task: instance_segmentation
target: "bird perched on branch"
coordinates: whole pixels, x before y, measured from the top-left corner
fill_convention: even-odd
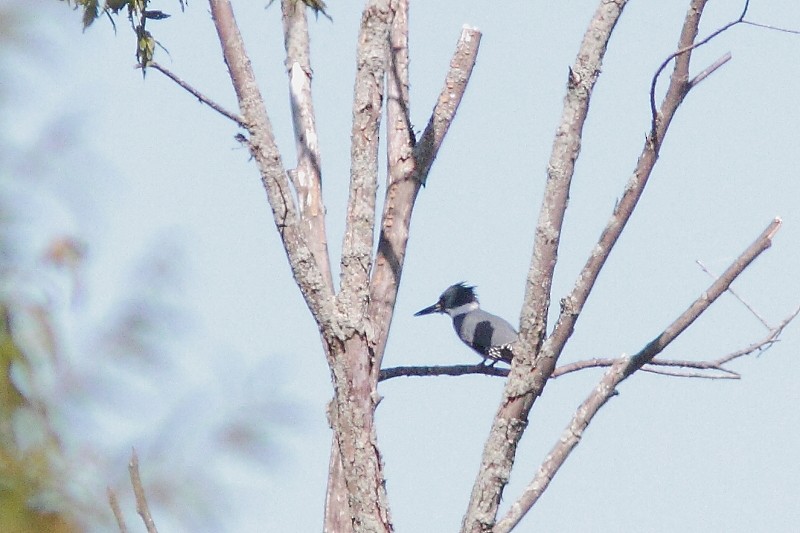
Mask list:
[[[514,328],[504,319],[480,309],[479,302],[473,286],[468,286],[463,281],[449,287],[441,294],[437,303],[419,311],[413,316],[419,316],[435,313],[447,314],[452,318],[453,326],[459,338],[467,345],[484,357],[484,362],[491,360],[490,366],[500,360],[509,363],[514,356],[510,345],[517,340],[518,334]]]

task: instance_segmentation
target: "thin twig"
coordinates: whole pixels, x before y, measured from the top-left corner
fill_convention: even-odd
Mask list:
[[[240,127],[245,128],[246,123],[243,117],[235,113],[228,111],[219,104],[205,96],[196,89],[180,78],[165,67],[156,62],[152,61],[147,64],[147,67],[152,68],[160,72],[172,80],[199,100],[227,118],[237,123]]]
[[[738,300],[761,322],[768,330],[772,330],[772,328],[762,316],[731,287],[727,291],[732,295]],[[717,279],[717,276],[708,269],[700,260],[695,260],[696,264],[707,274],[714,279]]]
[[[157,533],[157,529],[148,506],[144,489],[140,478],[138,457],[134,448],[133,450],[129,464],[129,470],[131,482],[134,492],[136,503],[136,508],[138,513],[141,517],[146,527],[148,533]]]
[[[698,378],[714,380],[727,379],[741,379],[741,375],[733,371],[721,369],[724,373],[722,374],[715,374],[699,372],[685,372],[664,370],[645,365],[641,370],[645,372],[672,377],[691,378]]]
[[[714,73],[715,71],[726,63],[731,60],[732,56],[730,52],[728,52],[722,56],[698,74],[688,82],[688,89],[695,87],[707,77]]]
[[[789,29],[750,21],[742,20],[742,24],[744,24],[766,29],[782,32],[793,34],[800,34],[800,30]]]
[[[732,360],[757,351],[762,353],[778,342],[778,338],[786,326],[794,320],[800,313],[800,306],[776,326],[770,330],[767,336],[759,341],[754,343],[749,346],[718,359],[720,365],[725,364]]]
[[[111,487],[107,487],[107,495],[109,503],[118,526],[120,533],[128,533],[128,529],[117,498],[116,495]]]
[[[704,39],[681,48],[667,57],[661,64],[654,75],[651,81],[650,94],[651,120],[651,137],[656,147],[659,147],[661,142],[658,136],[658,112],[656,108],[655,93],[657,83],[661,73],[672,60],[697,48],[704,45],[709,42],[717,36],[734,26],[743,22],[749,7],[749,0],[746,0],[743,10],[737,19],[717,29]],[[727,61],[727,60],[717,65],[716,62],[703,71],[709,71],[699,79],[695,78],[695,85],[714,71]],[[686,92],[691,88],[691,84],[687,83]]]

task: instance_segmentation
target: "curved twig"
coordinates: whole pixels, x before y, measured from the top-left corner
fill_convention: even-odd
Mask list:
[[[659,114],[656,108],[655,93],[657,83],[661,73],[672,60],[686,54],[699,47],[704,45],[722,33],[734,26],[743,22],[749,8],[749,0],[746,0],[744,7],[739,17],[735,20],[719,28],[702,40],[698,42],[691,41],[689,44],[684,44],[675,52],[669,55],[659,66],[651,81],[650,94],[651,120],[651,138],[657,152],[659,150],[661,142],[658,133],[659,124],[658,123]],[[716,62],[706,69],[707,73],[701,77],[696,77],[694,81],[694,86],[727,61],[727,60],[720,62]],[[687,92],[693,85],[688,83],[684,91]],[[679,72],[679,65],[676,63],[675,72]],[[702,11],[702,7],[697,15],[698,20]],[[686,62],[688,68],[688,58]]]

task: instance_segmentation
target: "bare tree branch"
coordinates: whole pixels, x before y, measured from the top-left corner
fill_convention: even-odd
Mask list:
[[[699,75],[690,83],[682,87],[675,83],[677,73],[679,82],[685,75],[688,80],[689,53],[695,49],[706,44],[719,35],[734,26],[742,22],[749,8],[749,0],[746,0],[743,10],[737,19],[717,29],[704,39],[698,42],[694,42],[697,34],[697,24],[690,25],[684,24],[684,31],[690,30],[691,38],[684,32],[681,37],[679,49],[664,60],[656,71],[651,81],[650,93],[651,119],[651,127],[650,138],[658,153],[664,135],[659,135],[659,127],[666,128],[663,124],[659,124],[659,114],[656,108],[656,86],[661,73],[673,59],[677,59],[670,86],[665,102],[674,98],[682,100],[691,88],[727,61],[717,61],[705,70],[705,75]],[[692,2],[686,19],[687,23],[693,18],[700,19],[705,3],[704,1]],[[696,9],[696,13],[692,14],[692,9]]]
[[[308,22],[304,4],[295,0],[281,0],[281,6],[286,57],[285,64],[289,80],[290,104],[292,113],[297,162],[296,168],[289,171],[298,199],[301,226],[306,241],[327,286],[333,294],[334,289],[327,243],[327,236],[325,220],[325,208],[322,197],[321,180],[321,157],[315,120],[311,87],[313,72],[311,67]],[[324,531],[348,533],[353,531],[352,520],[340,451],[338,435],[334,431],[332,440],[328,480],[324,509]]]
[[[376,363],[372,368],[372,377],[376,382],[387,340],[396,300],[408,239],[408,229],[419,187],[411,178],[415,168],[413,149],[415,141],[410,119],[408,27],[408,0],[393,0],[392,5],[395,12],[389,36],[389,62],[387,72],[387,100],[386,104],[387,136],[387,181],[378,247],[370,283],[369,317],[374,331],[374,355]]]
[[[730,52],[727,52],[713,63],[694,77],[688,82],[688,88],[689,90],[693,88],[729,61],[731,60],[732,56]]]
[[[157,533],[157,529],[154,521],[152,517],[148,506],[144,489],[140,478],[138,456],[133,448],[129,465],[129,471],[131,482],[135,496],[137,513],[140,515],[146,527],[148,533]]]
[[[353,103],[353,121],[351,137],[351,161],[350,186],[345,233],[342,247],[341,266],[341,287],[337,299],[338,306],[351,315],[348,326],[356,328],[366,314],[369,297],[369,278],[372,265],[378,166],[379,131],[384,91],[384,80],[387,68],[389,36],[393,13],[389,0],[370,0],[364,10],[359,37],[356,63],[356,74]]]
[[[678,57],[668,90],[659,112],[660,121],[655,136],[651,133],[643,147],[635,169],[626,186],[622,195],[581,272],[571,293],[561,301],[561,312],[553,332],[544,344],[536,364],[536,391],[541,390],[563,349],[573,332],[579,316],[603,267],[619,237],[627,224],[642,195],[659,155],[659,148],[654,138],[663,139],[674,115],[687,94],[688,74],[691,56],[691,44],[696,37],[700,20],[706,0],[692,0],[687,13],[677,48],[690,50]]]
[[[632,356],[629,364],[625,370],[624,377],[628,376],[643,366],[659,353],[683,331],[728,288],[735,278],[759,255],[771,245],[774,235],[779,229],[782,223],[780,218],[775,218],[759,237],[712,285],[703,295],[699,298],[667,329],[638,353]]]
[[[726,379],[739,379],[742,377],[739,373],[725,369],[718,369],[723,373],[713,374],[715,373],[681,371],[665,370],[646,365],[641,370],[645,372],[671,377],[688,378],[695,378],[715,380]]]
[[[419,141],[415,143],[411,124],[409,120],[408,85],[407,18],[404,13],[408,2],[400,0],[392,32],[392,59],[389,72],[389,100],[387,104],[388,124],[388,180],[377,253],[371,281],[370,304],[370,318],[378,344],[374,350],[378,363],[374,368],[376,374],[380,367],[399,285],[408,241],[411,216],[420,185],[424,183],[462,100],[477,58],[481,36],[477,29],[467,27],[463,28],[441,91],[426,128]]]
[[[744,20],[740,23],[752,26],[786,33],[795,34],[800,34],[800,30],[786,28],[770,25]]]
[[[444,85],[427,125],[414,151],[417,162],[416,177],[424,186],[433,161],[453,120],[464,93],[474,67],[482,35],[479,29],[464,25]]]
[[[328,488],[335,492],[327,495],[326,526],[342,521],[343,508],[335,509],[333,505],[348,505],[350,526],[345,526],[345,532],[389,532],[393,530],[386,493],[382,459],[377,443],[374,415],[378,400],[374,350],[375,335],[368,313],[378,167],[379,128],[383,102],[384,82],[389,56],[389,36],[395,5],[389,0],[369,0],[363,11],[356,54],[356,71],[353,104],[353,122],[351,138],[351,172],[346,224],[341,257],[341,288],[335,300],[338,320],[331,328],[323,328],[323,333],[335,392],[329,415],[334,430],[333,445],[338,448],[339,459],[332,459],[329,475],[342,477],[347,491],[345,502],[341,499],[342,479],[329,480]]]
[[[286,58],[285,63],[289,79],[290,105],[292,113],[297,159],[297,167],[289,172],[297,194],[301,228],[305,236],[305,240],[327,285],[333,292],[333,287],[325,223],[325,209],[322,198],[321,181],[321,158],[315,121],[311,87],[313,73],[310,60],[308,25],[304,4],[293,0],[282,0],[281,4]]]
[[[785,328],[800,312],[800,307],[774,327],[769,327],[768,335],[743,348],[712,360],[664,359],[654,358],[643,367],[643,371],[669,376],[714,379],[738,379],[742,376],[737,372],[724,367],[724,365],[736,359],[756,352],[761,353],[765,351],[778,341],[781,334]],[[505,377],[509,375],[511,369],[481,364],[474,365],[424,366],[403,366],[381,369],[379,380],[384,381],[399,377],[420,377],[482,375]],[[595,358],[580,360],[562,365],[556,368],[551,375],[552,379],[586,369],[611,367],[621,359],[617,358]],[[725,375],[712,374],[701,372],[686,372],[662,370],[657,367],[675,367],[687,369],[719,371]]]
[[[273,213],[273,217],[289,261],[293,275],[316,322],[321,325],[335,324],[337,317],[332,290],[327,284],[325,275],[319,269],[313,254],[304,240],[292,191],[287,178],[275,140],[270,121],[237,25],[229,0],[209,0],[212,17],[220,42],[223,54],[249,135],[248,145],[258,167]]]
[[[480,374],[491,376],[505,377],[510,373],[508,368],[499,367],[480,364],[474,365],[425,366],[402,366],[389,368],[381,370],[379,380],[384,381],[398,377],[422,377],[445,376],[456,376]]]
[[[109,502],[111,508],[119,529],[120,533],[128,533],[128,529],[117,498],[113,490],[109,487],[107,487],[107,495]]]
[[[240,127],[245,128],[246,126],[244,118],[237,114],[230,112],[214,101],[205,96],[193,87],[173,73],[165,67],[154,61],[150,61],[146,67],[152,68],[160,72],[169,78],[185,90],[197,98],[202,103],[207,105],[222,115],[238,124]]]
[[[592,90],[601,70],[602,61],[612,32],[626,4],[626,0],[601,1],[585,34],[574,66],[570,69],[561,120],[554,142],[547,171],[548,176],[536,231],[531,265],[528,273],[520,327],[520,340],[517,344],[511,375],[506,384],[503,402],[495,417],[489,437],[485,446],[478,476],[474,484],[469,504],[462,526],[462,532],[479,533],[489,530],[493,526],[503,490],[509,478],[518,442],[527,424],[527,416],[534,399],[531,389],[531,373],[534,367],[534,356],[538,362],[546,330],[552,280],[575,161],[578,157],[583,126],[587,115]]]
[[[760,235],[696,301],[658,336],[635,355],[617,360],[578,409],[572,420],[540,467],[536,475],[507,513],[496,525],[492,531],[496,533],[506,533],[515,527],[543,493],[556,473],[579,442],[585,429],[599,410],[616,392],[616,387],[624,380],[644,365],[650,362],[703,313],[760,254],[771,246],[772,240],[781,225],[780,219],[776,218]]]

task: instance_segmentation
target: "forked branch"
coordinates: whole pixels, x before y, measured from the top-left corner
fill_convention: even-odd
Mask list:
[[[664,104],[669,100],[682,100],[688,91],[730,59],[729,53],[718,60],[689,82],[688,77],[689,55],[691,51],[706,44],[716,37],[734,26],[743,22],[749,8],[749,0],[746,0],[742,12],[738,18],[719,28],[701,41],[694,42],[698,28],[694,24],[694,35],[691,40],[684,40],[682,35],[680,46],[677,51],[669,55],[659,66],[651,81],[650,94],[651,120],[651,128],[650,137],[658,153],[664,134],[659,135],[659,120],[660,116],[656,106],[656,88],[658,79],[663,71],[672,60],[677,59],[670,86]],[[695,15],[699,21],[705,1],[697,2],[699,10]],[[681,87],[675,84],[675,81],[682,81],[685,85]],[[687,22],[691,17],[691,8],[687,16]],[[686,56],[684,60],[679,59],[683,56]]]
[[[585,34],[575,62],[569,73],[561,120],[553,145],[547,171],[547,181],[534,239],[534,248],[527,278],[520,328],[520,338],[517,344],[512,370],[504,391],[503,400],[493,422],[490,434],[484,448],[479,472],[473,488],[462,526],[462,533],[482,533],[492,528],[496,518],[497,509],[514,461],[517,445],[527,424],[527,417],[534,400],[544,387],[544,382],[554,367],[544,368],[545,372],[538,375],[541,358],[541,347],[546,333],[552,281],[575,162],[579,153],[583,128],[588,112],[590,99],[594,85],[601,71],[602,63],[612,32],[627,2],[622,0],[600,2]],[[556,357],[550,359],[555,366]]]
[[[247,143],[259,170],[277,228],[289,261],[293,275],[316,322],[322,326],[332,324],[336,319],[332,288],[327,284],[325,272],[321,271],[313,254],[307,243],[299,219],[296,203],[275,139],[267,112],[229,0],[209,0],[212,18],[220,41],[222,51],[249,135]]]
[[[333,291],[333,285],[327,243],[325,220],[325,209],[322,197],[321,180],[321,157],[312,97],[311,85],[313,73],[311,66],[308,27],[305,4],[292,0],[282,0],[281,5],[286,59],[285,64],[289,80],[290,106],[292,114],[296,151],[297,167],[288,172],[297,194],[300,223],[305,240],[328,287]]]
[[[493,530],[494,533],[506,533],[515,527],[543,493],[558,470],[581,439],[583,432],[600,409],[616,393],[616,388],[621,382],[648,363],[661,352],[705,311],[758,256],[771,246],[773,237],[780,227],[782,221],[777,217],[762,233],[728,268],[714,283],[691,304],[688,309],[653,340],[633,356],[616,360],[587,398],[578,409],[556,444],[541,465],[537,473],[518,499],[511,507],[505,517],[498,521]]]
[[[388,133],[388,178],[377,253],[370,284],[370,317],[379,345],[374,348],[378,362],[374,368],[376,381],[382,357],[402,272],[408,242],[410,223],[417,195],[429,172],[460,105],[477,59],[481,37],[479,29],[464,26],[462,30],[440,93],[423,134],[416,143],[408,115],[410,106],[408,98],[407,2],[400,0],[392,32],[392,44],[390,68],[388,78],[387,129]]]

